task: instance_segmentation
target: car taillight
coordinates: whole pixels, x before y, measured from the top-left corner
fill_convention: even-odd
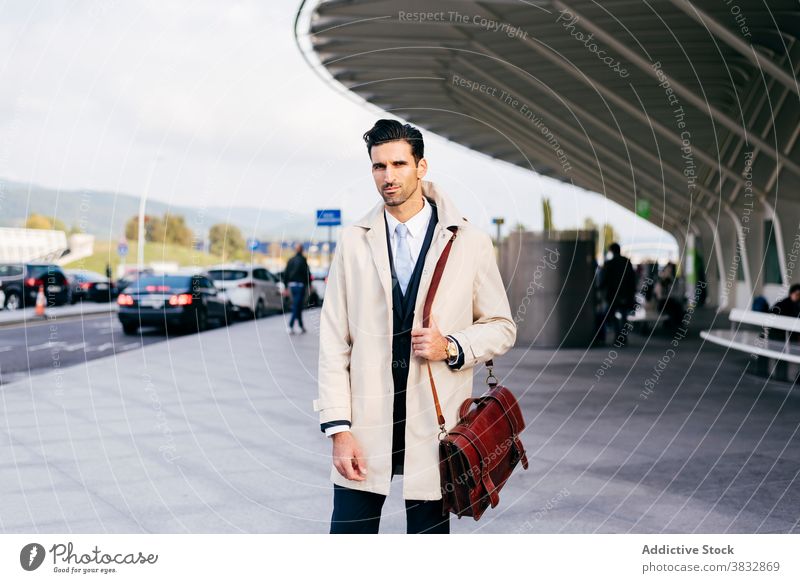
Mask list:
[[[238,284],[238,287],[243,288],[251,288],[255,287],[254,283],[251,281],[249,282],[245,282]]]
[[[132,306],[134,303],[133,296],[126,294],[119,294],[117,301],[118,305],[125,306]]]
[[[86,290],[90,289],[91,285],[91,283],[86,282],[80,284],[80,288]]]
[[[30,287],[37,287],[41,285],[44,285],[44,281],[42,280],[31,277],[26,280],[26,285]]]
[[[185,293],[181,294],[172,295],[169,299],[168,303],[172,306],[177,306],[190,305],[192,302],[192,294]]]

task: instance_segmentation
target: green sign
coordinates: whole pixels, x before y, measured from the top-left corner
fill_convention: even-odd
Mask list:
[[[650,218],[650,201],[639,197],[636,201],[636,214],[646,220]]]

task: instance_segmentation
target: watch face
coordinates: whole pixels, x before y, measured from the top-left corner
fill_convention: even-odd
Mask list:
[[[457,356],[458,352],[454,342],[453,341],[449,341],[447,345],[447,353],[449,358],[454,358]]]

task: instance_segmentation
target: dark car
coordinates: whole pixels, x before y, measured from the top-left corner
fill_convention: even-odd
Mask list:
[[[27,307],[34,306],[40,288],[43,290],[47,306],[56,306],[66,304],[70,301],[70,288],[68,278],[60,267],[54,264],[14,263],[0,264],[0,276],[5,294],[5,308],[11,310]]]
[[[148,267],[140,271],[136,270],[128,272],[116,281],[117,294],[122,292],[140,277],[146,275],[154,275],[154,271]]]
[[[144,275],[127,287],[117,298],[119,309],[118,316],[126,334],[135,334],[140,326],[174,326],[186,331],[204,331],[211,319],[224,326],[233,319],[234,315],[232,306],[225,296],[218,291],[211,280],[205,275]]]
[[[71,303],[75,303],[79,301],[85,300],[97,302],[109,302],[114,300],[117,295],[117,291],[115,287],[109,279],[95,272],[84,270],[67,270],[65,272],[69,279],[71,287]]]

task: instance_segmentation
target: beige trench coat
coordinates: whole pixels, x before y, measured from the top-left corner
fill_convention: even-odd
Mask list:
[[[329,274],[321,316],[318,378],[319,394],[313,405],[322,423],[342,419],[351,421],[351,432],[363,449],[368,471],[365,481],[346,480],[331,464],[331,481],[342,486],[386,495],[390,492],[393,408],[391,276],[384,219],[384,205],[382,200],[371,212],[351,226],[343,228]],[[474,366],[507,351],[516,339],[516,329],[489,235],[467,222],[450,199],[428,181],[422,181],[423,195],[437,203],[438,223],[426,257],[416,300],[413,328],[421,327],[423,307],[435,266],[451,234],[447,226],[459,226],[431,311],[442,335],[453,334],[465,351],[465,364],[456,372],[443,361],[430,363],[448,431],[456,424],[458,406],[472,395]],[[403,487],[403,499],[426,500],[441,499],[438,459],[438,424],[424,359],[412,355],[408,374]]]

